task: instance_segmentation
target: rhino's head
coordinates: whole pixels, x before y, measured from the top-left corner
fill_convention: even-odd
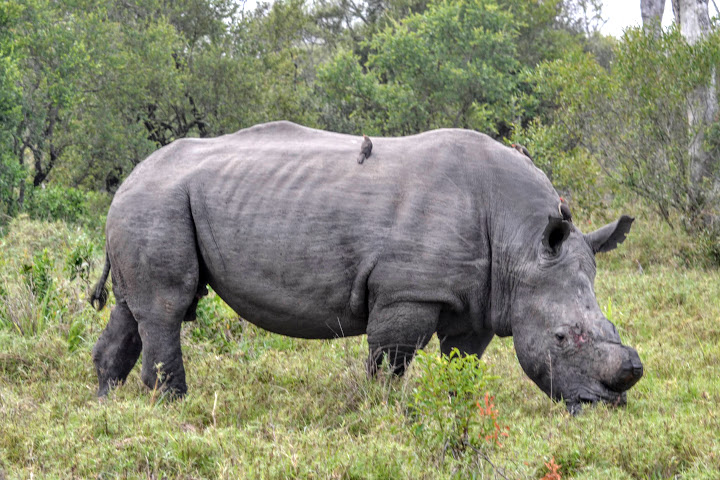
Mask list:
[[[626,391],[640,379],[643,373],[643,366],[636,351],[622,344],[616,328],[601,312],[594,293],[595,253],[610,251],[624,240],[634,219],[624,215],[617,221],[587,235],[583,234],[569,222],[558,218],[550,218],[542,233],[533,246],[528,263],[515,272],[522,272],[515,280],[511,321],[512,334],[518,358],[525,372],[542,390],[555,400],[564,400],[571,413],[579,412],[582,404],[600,401],[621,406],[626,400]]]

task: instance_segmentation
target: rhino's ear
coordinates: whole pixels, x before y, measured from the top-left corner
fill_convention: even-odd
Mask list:
[[[607,225],[595,231],[585,235],[585,240],[591,247],[594,253],[611,251],[624,241],[628,232],[630,231],[634,218],[623,214],[620,219]]]
[[[560,250],[563,242],[566,240],[570,233],[572,227],[569,221],[550,216],[548,218],[548,224],[545,229],[542,240],[543,244],[551,254],[556,255]]]

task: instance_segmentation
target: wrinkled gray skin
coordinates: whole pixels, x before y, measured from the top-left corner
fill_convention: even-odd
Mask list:
[[[101,397],[114,385],[123,382],[142,351],[142,379],[149,388],[159,385],[180,396],[187,391],[180,342],[181,322],[194,318],[197,301],[208,283],[239,315],[262,328],[284,335],[317,339],[366,334],[369,344],[368,373],[374,375],[384,355],[399,375],[413,356],[437,332],[443,353],[455,347],[468,354],[481,355],[494,335],[512,336],[523,370],[553,399],[564,399],[570,411],[578,411],[581,402],[625,403],[625,392],[642,376],[642,365],[635,350],[622,345],[615,327],[601,313],[594,294],[595,252],[610,250],[623,241],[634,219],[626,216],[586,236],[558,214],[559,197],[544,174],[518,152],[476,132],[452,129],[432,131],[407,138],[374,138],[373,161],[361,167],[354,161],[363,138],[325,132],[277,121],[214,139],[183,139],[161,149],[137,166],[116,193],[107,218],[107,267],[90,301],[103,303],[102,290],[111,264],[116,305],[93,351]],[[164,374],[156,381],[157,366]]]

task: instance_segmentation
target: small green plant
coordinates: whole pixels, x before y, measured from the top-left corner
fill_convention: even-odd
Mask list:
[[[68,351],[73,352],[77,350],[82,343],[84,339],[85,329],[85,323],[83,319],[75,319],[71,324],[68,330],[67,338],[68,346]]]
[[[53,275],[55,264],[46,247],[41,251],[34,254],[30,263],[23,263],[18,270],[24,281],[13,286],[8,284],[4,295],[6,304],[3,324],[10,326],[22,335],[34,335],[42,332],[49,323],[59,322],[67,311],[67,305],[59,294],[59,288]]]
[[[41,300],[48,296],[53,284],[52,270],[54,266],[53,262],[50,258],[47,247],[42,252],[33,254],[32,263],[22,265],[21,270],[27,284],[37,299]]]
[[[484,445],[492,447],[500,446],[499,436],[507,436],[506,429],[501,428],[497,421],[497,410],[494,405],[492,397],[485,393],[485,407],[478,400],[497,377],[486,375],[487,366],[474,355],[470,356],[462,355],[457,349],[453,349],[448,356],[439,357],[420,351],[416,361],[420,374],[417,386],[414,390],[411,411],[414,416],[414,435],[429,447],[441,447],[443,452],[449,451],[457,458],[469,447],[477,449]]]
[[[78,278],[85,283],[89,283],[89,277],[93,264],[93,259],[95,251],[95,245],[83,234],[71,249],[66,258],[65,271],[71,281]]]
[[[242,336],[243,330],[243,323],[238,317],[236,313],[229,308],[215,292],[210,289],[208,295],[199,300],[196,312],[196,318],[190,333],[194,341],[208,341],[217,349],[218,353],[226,353],[233,350],[237,345]]]

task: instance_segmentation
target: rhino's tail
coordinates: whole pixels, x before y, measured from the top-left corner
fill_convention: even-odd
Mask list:
[[[108,291],[105,285],[111,268],[110,260],[106,251],[106,258],[103,272],[100,278],[93,288],[89,300],[92,307],[99,311],[105,306],[108,296]]]

